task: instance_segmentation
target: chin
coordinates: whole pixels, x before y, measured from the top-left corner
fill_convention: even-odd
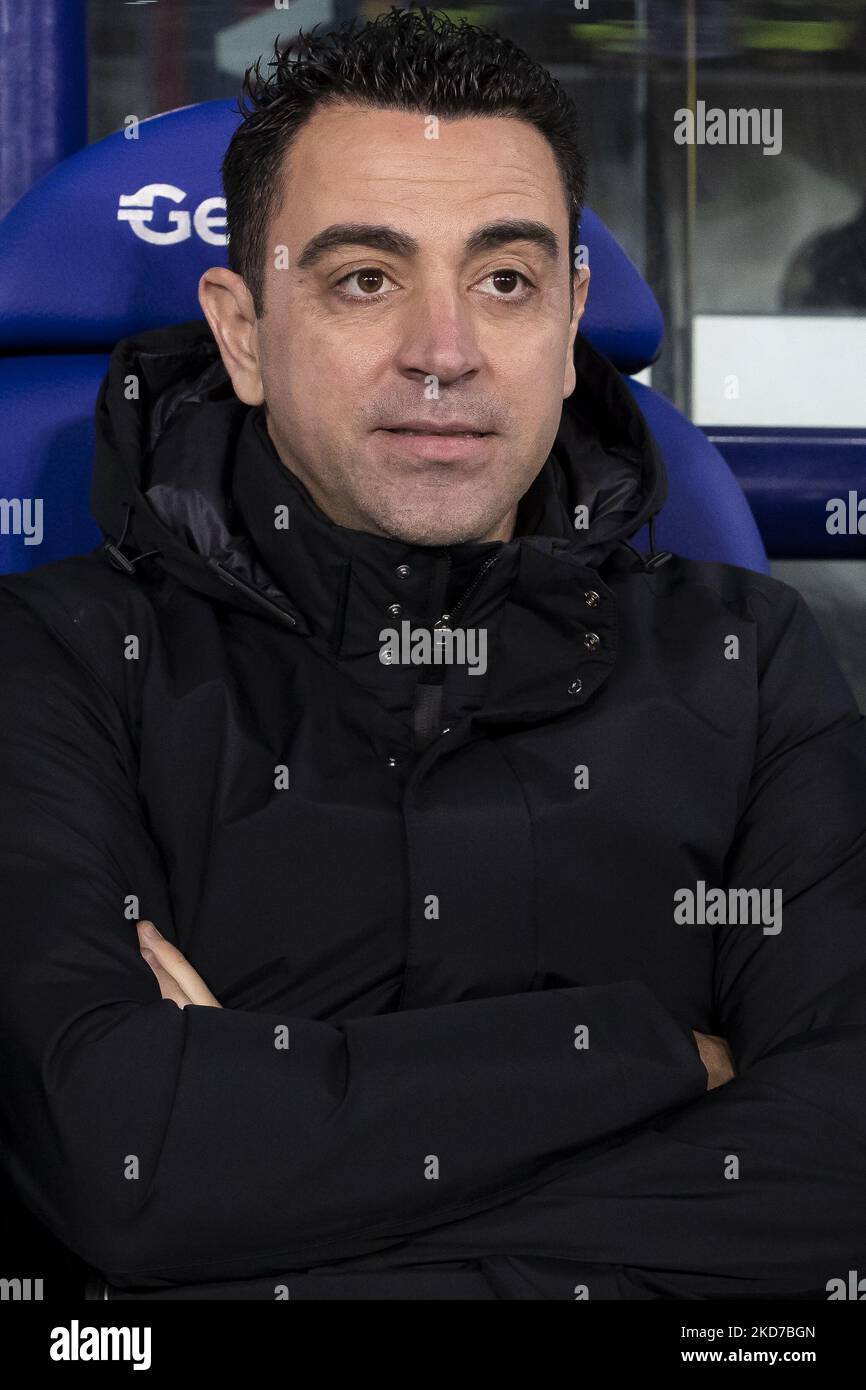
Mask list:
[[[475,540],[488,532],[496,525],[500,512],[496,508],[491,519],[491,506],[468,505],[452,493],[450,498],[443,497],[442,505],[437,505],[428,495],[420,500],[421,504],[404,508],[397,512],[379,505],[368,506],[363,509],[373,522],[387,534],[410,545],[447,546]]]
[[[478,536],[491,528],[492,523],[480,522],[476,525],[467,524],[465,517],[456,518],[449,520],[438,516],[434,518],[418,518],[408,522],[404,517],[401,521],[384,522],[383,527],[396,538],[409,544],[425,546],[447,546],[475,540]]]

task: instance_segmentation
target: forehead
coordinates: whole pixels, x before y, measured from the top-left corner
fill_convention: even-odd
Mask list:
[[[283,202],[277,221],[283,227],[293,226],[301,237],[327,223],[350,219],[382,222],[397,215],[467,223],[504,216],[542,218],[549,222],[567,223],[567,209],[559,169],[548,141],[533,125],[514,117],[492,116],[432,120],[422,112],[392,111],[341,103],[319,108],[300,131],[286,157],[282,174]]]

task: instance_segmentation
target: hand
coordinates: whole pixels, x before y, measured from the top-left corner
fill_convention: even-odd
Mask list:
[[[718,1087],[733,1078],[736,1074],[733,1056],[726,1040],[719,1036],[705,1034],[692,1030],[700,1053],[708,1074],[708,1090]]]
[[[157,979],[163,999],[172,999],[181,1009],[189,1004],[221,1007],[219,1002],[178,948],[162,937],[152,922],[145,919],[136,923],[141,954],[150,966]]]

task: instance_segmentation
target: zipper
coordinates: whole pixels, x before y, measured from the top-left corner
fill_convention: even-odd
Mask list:
[[[486,560],[470,584],[450,611],[443,612],[435,623],[433,628],[434,632],[439,631],[443,633],[452,631],[452,623],[455,617],[464,606],[480,582],[484,575],[498,559],[500,555],[496,554]],[[450,553],[448,558],[449,570],[451,562]]]
[[[275,615],[293,626],[297,626],[297,620],[292,614],[269,599],[253,585],[235,575],[229,573],[216,558],[211,556],[207,558],[207,563],[215,572],[221,580],[231,587],[240,589],[255,601]]]
[[[437,727],[441,724],[444,693],[444,687],[441,678],[426,685],[423,678],[432,668],[428,665],[423,668],[415,689],[413,705],[413,729],[416,752],[422,752],[433,739]],[[486,573],[499,557],[495,554],[486,560],[452,609],[442,613],[433,626],[433,634],[450,632],[452,622],[471,596]],[[447,593],[447,577],[450,573],[452,559],[449,551],[447,558],[446,580],[442,592]]]

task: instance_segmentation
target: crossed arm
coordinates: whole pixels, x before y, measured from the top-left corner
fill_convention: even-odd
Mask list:
[[[179,949],[164,938],[152,922],[143,919],[136,924],[141,954],[153,971],[163,999],[170,999],[181,1008],[194,1004],[209,1007],[222,1007],[201,977]],[[725,1039],[693,1030],[700,1057],[707,1070],[709,1089],[714,1089],[732,1078],[735,1073],[734,1060]]]

